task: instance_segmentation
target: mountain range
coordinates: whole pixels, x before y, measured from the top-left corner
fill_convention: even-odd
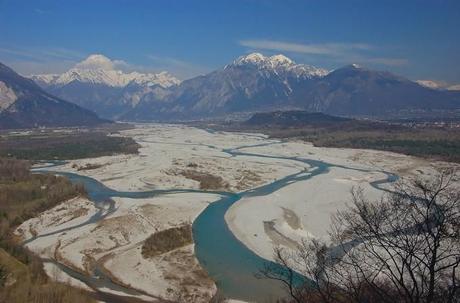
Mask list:
[[[217,118],[280,110],[303,110],[343,116],[390,117],[422,114],[435,115],[445,112],[459,111],[460,107],[460,91],[428,88],[426,83],[418,83],[388,72],[371,70],[354,64],[330,71],[303,64],[298,64],[283,55],[265,56],[259,53],[252,53],[240,57],[223,67],[204,75],[198,76],[181,82],[166,72],[157,74],[125,73],[118,69],[112,60],[101,55],[92,55],[68,71],[60,75],[36,75],[31,78],[49,92],[70,101],[92,110],[104,117],[121,120],[142,121],[161,121]]]
[[[46,126],[92,126],[103,123],[110,122],[99,118],[96,114],[73,103],[65,101],[46,92],[30,79],[22,77],[10,68],[0,63],[0,129],[23,128],[30,128]]]
[[[263,111],[289,107],[289,97],[303,85],[322,77],[327,74],[326,70],[296,63],[282,55],[267,57],[257,53],[253,53],[239,58],[222,68],[205,75],[186,80],[176,87],[172,88],[160,98],[152,94],[146,95],[136,107],[121,118],[128,120],[145,120],[190,119],[225,116],[229,114],[242,112]]]
[[[353,64],[331,71],[296,63],[282,55],[267,57],[257,53],[253,53],[239,58],[230,64],[206,75],[187,80],[169,90],[160,97],[154,94],[146,94],[136,106],[121,117],[127,120],[151,120],[215,118],[232,114],[254,112],[264,112],[276,110],[304,110],[344,116],[361,116],[386,117],[421,112],[437,112],[458,110],[460,106],[460,92],[431,89],[402,77],[386,72],[370,70]]]
[[[67,71],[61,74],[46,74],[32,75],[30,78],[47,91],[55,95],[96,112],[100,115],[107,118],[117,118],[125,112],[133,108],[145,94],[152,93],[166,89],[179,84],[179,80],[166,72],[156,73],[148,73],[132,72],[126,73],[117,68],[116,62],[100,54],[95,54],[90,56]]]

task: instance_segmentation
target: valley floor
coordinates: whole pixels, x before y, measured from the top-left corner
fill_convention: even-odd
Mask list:
[[[218,200],[223,192],[243,192],[299,172],[310,173],[313,168],[293,157],[323,161],[332,165],[327,172],[308,180],[295,182],[267,195],[246,196],[231,206],[224,219],[236,237],[252,251],[266,259],[272,259],[274,245],[292,247],[304,237],[320,237],[326,239],[331,215],[349,201],[351,188],[359,186],[372,198],[379,199],[384,192],[371,186],[370,182],[386,178],[385,172],[391,172],[403,178],[413,178],[433,175],[440,167],[451,167],[450,163],[439,162],[433,163],[413,157],[379,151],[314,147],[310,144],[298,141],[283,142],[258,134],[215,132],[179,125],[145,124],[121,132],[123,136],[131,137],[140,145],[139,154],[110,156],[70,161],[63,165],[49,168],[58,172],[72,172],[93,178],[109,188],[121,192],[139,192],[157,190],[186,189],[191,191],[168,192],[150,197],[113,197],[114,205],[96,206],[84,197],[70,200],[22,224],[15,232],[26,241],[26,246],[51,262],[46,263],[46,270],[51,277],[84,288],[95,288],[101,291],[137,297],[144,300],[176,300],[185,298],[192,302],[206,302],[216,293],[216,286],[195,257],[193,243],[147,259],[141,254],[143,242],[153,233],[192,223],[209,204]],[[109,279],[121,289],[92,280],[86,283],[65,272],[64,267],[86,276],[100,275]],[[228,152],[234,148],[246,155],[233,155]],[[126,294],[126,289],[135,290]]]

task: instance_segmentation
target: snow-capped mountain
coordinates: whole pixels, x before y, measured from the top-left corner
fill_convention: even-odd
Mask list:
[[[33,75],[30,78],[42,85],[64,86],[74,81],[85,83],[97,84],[101,84],[113,87],[123,87],[132,82],[137,83],[135,84],[150,86],[159,85],[165,88],[181,83],[178,79],[166,72],[162,72],[157,74],[149,73],[141,73],[137,72],[125,73],[119,70],[89,69],[72,68],[68,71],[60,75],[51,74]]]
[[[102,116],[109,118],[115,118],[134,107],[137,103],[139,98],[147,93],[172,87],[181,84],[179,80],[167,72],[154,73],[126,72],[122,71],[122,67],[126,67],[126,63],[119,60],[112,60],[100,54],[95,54],[90,56],[67,71],[61,74],[52,74],[32,75],[31,79],[48,91],[58,96],[82,106],[95,111]]]
[[[304,64],[297,64],[289,58],[281,54],[276,55],[268,57],[263,55],[259,53],[252,53],[247,55],[240,57],[233,61],[232,65],[227,65],[224,69],[234,66],[254,66],[261,70],[269,71],[280,74],[289,74],[292,76],[308,78],[322,77],[328,74],[327,70]]]
[[[428,88],[402,77],[387,72],[375,71],[353,64],[331,71],[303,64],[298,64],[284,55],[265,56],[259,53],[252,53],[238,58],[221,68],[207,74],[180,82],[167,73],[153,74],[144,74],[136,72],[126,73],[121,71],[124,62],[109,59],[101,55],[92,55],[61,75],[36,76],[34,79],[53,94],[92,110],[105,118],[128,120],[167,120],[211,118],[267,111],[294,109],[320,112],[337,115],[398,116],[399,112],[438,111],[460,109],[460,92]],[[7,91],[4,103],[12,102],[13,95]]]
[[[238,58],[224,67],[208,74],[184,81],[179,85],[174,87],[161,97],[147,93],[132,110],[122,117],[127,120],[201,119],[268,111],[297,109],[339,115],[357,115],[382,117],[397,116],[401,112],[438,111],[460,109],[460,94],[448,91],[429,89],[407,79],[387,72],[375,71],[353,64],[328,72],[322,69],[296,63],[282,55],[268,57],[258,53],[254,53]]]
[[[43,85],[63,86],[75,81],[94,84],[101,84],[113,87],[123,87],[132,82],[141,85],[151,86],[155,85],[159,85],[165,88],[170,86],[180,84],[179,80],[167,72],[162,72],[157,74],[151,73],[144,73],[134,72],[126,73],[116,68],[116,62],[100,54],[95,54],[90,56],[83,61],[79,63],[69,70],[61,74],[50,74],[32,75],[31,78],[35,81]]]
[[[50,85],[53,83],[55,83],[56,79],[61,75],[57,74],[40,74],[38,75],[30,75],[29,78],[30,78],[34,81],[41,86],[45,86]]]
[[[170,89],[168,93],[161,96],[149,94],[144,96],[133,110],[123,116],[126,119],[139,119],[143,120],[173,117],[178,118],[184,118],[199,117],[209,115],[224,115],[231,112],[264,110],[284,108],[293,106],[291,97],[300,87],[309,85],[316,79],[322,78],[328,74],[326,70],[303,64],[297,64],[292,60],[283,55],[265,56],[259,53],[253,53],[240,57],[222,68],[203,76],[200,76],[184,81],[179,85]]]

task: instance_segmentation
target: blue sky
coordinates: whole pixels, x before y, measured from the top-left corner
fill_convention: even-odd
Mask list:
[[[124,62],[124,68],[151,71],[168,70],[182,78],[186,78],[213,70],[248,52],[257,51],[267,55],[282,53],[298,62],[331,69],[352,63],[357,63],[372,68],[391,71],[413,79],[430,79],[452,83],[460,83],[460,0],[408,1],[367,1],[299,1],[287,0],[279,1],[233,0],[225,1],[83,0],[74,1],[0,0],[0,61],[11,66],[24,74],[58,72],[64,71],[90,54],[99,53]]]

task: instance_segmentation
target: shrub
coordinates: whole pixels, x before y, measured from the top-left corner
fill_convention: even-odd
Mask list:
[[[142,247],[142,254],[144,258],[147,258],[156,256],[184,246],[193,243],[192,234],[192,229],[191,224],[187,224],[179,227],[176,227],[161,231],[151,235],[150,237],[146,239]]]

